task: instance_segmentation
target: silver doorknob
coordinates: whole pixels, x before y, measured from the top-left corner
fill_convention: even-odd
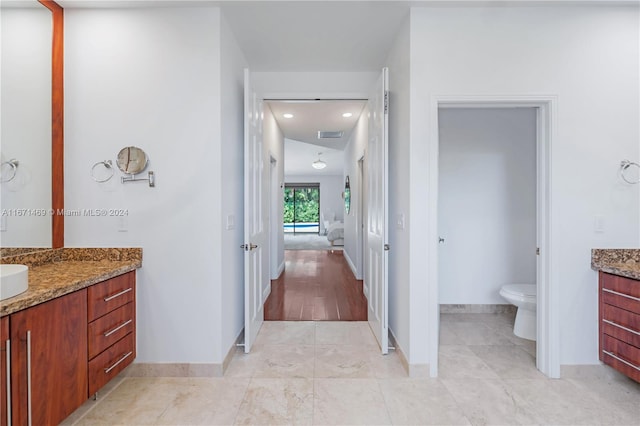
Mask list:
[[[439,243],[444,243],[445,241],[445,239],[441,237],[439,237]]]

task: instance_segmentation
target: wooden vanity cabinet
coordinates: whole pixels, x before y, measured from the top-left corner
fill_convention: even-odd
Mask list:
[[[0,426],[7,426],[10,413],[7,409],[8,392],[7,385],[7,361],[9,334],[9,317],[1,317],[0,320]]]
[[[12,421],[14,425],[31,424],[35,425],[58,424],[87,400],[87,290],[83,289],[15,313],[10,316]]]
[[[599,310],[600,360],[634,380],[640,382],[640,281],[628,278],[600,272],[599,277]]]
[[[89,373],[88,394],[93,395],[103,386],[126,367],[131,364],[136,356],[135,272],[129,272],[88,288],[88,369]]]

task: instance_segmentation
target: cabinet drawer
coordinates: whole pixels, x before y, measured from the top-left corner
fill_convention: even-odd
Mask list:
[[[601,319],[602,332],[639,348],[640,348],[640,315],[606,304],[602,305]]]
[[[89,359],[91,359],[122,338],[133,331],[135,326],[135,316],[134,303],[131,302],[95,320],[89,324],[89,335],[88,343]]]
[[[610,336],[602,335],[602,345],[600,358],[604,363],[612,366],[636,381],[640,381],[640,349],[636,347],[627,344]]]
[[[130,273],[118,276],[88,288],[88,321],[90,322],[126,304],[135,300],[135,272],[128,272]]]
[[[640,281],[630,279],[609,274],[601,273],[600,282],[601,280],[601,296],[603,303],[613,305],[640,315]]]
[[[130,333],[115,344],[107,349],[99,355],[89,362],[89,396],[94,394],[126,367],[132,363],[136,355],[134,333]]]

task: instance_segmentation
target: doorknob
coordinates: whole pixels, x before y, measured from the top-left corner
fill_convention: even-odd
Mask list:
[[[250,251],[258,247],[259,246],[250,243],[248,244],[243,244],[239,247],[246,251]]]
[[[444,243],[445,239],[441,237],[439,237],[439,243]]]

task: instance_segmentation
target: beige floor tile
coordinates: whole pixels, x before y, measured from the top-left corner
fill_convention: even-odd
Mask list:
[[[262,345],[269,345],[273,344],[282,345],[286,344],[301,345],[313,345],[315,341],[315,323],[312,321],[265,321],[260,330],[256,339],[255,344]]]
[[[451,330],[461,341],[464,345],[511,345],[513,344],[508,338],[494,330],[485,324],[479,321],[477,322],[452,322],[448,324]],[[471,314],[475,316],[480,314]]]
[[[436,379],[403,379],[399,380],[380,380],[381,389],[393,424],[410,425],[466,425],[470,424],[455,400],[441,382]]]
[[[375,338],[367,322],[343,322],[321,321],[316,323],[316,338],[315,343],[318,345],[358,345],[370,347],[377,345]]]
[[[374,379],[314,379],[314,408],[313,423],[320,425],[368,425],[391,424],[378,381]]]
[[[568,381],[574,385],[585,395],[589,396],[597,401],[603,401],[607,403],[609,410],[619,415],[621,423],[634,424],[632,423],[640,424],[640,383],[634,381],[624,376],[616,376],[602,379],[572,379]]]
[[[188,384],[178,393],[164,412],[157,420],[157,425],[228,425],[233,423],[235,419],[248,387],[249,379],[243,378],[228,379],[224,378],[194,378],[189,380]]]
[[[251,379],[244,398],[241,404],[235,422],[242,425],[251,424],[297,424],[312,424],[313,414],[313,379]]]
[[[595,398],[568,381],[564,380],[542,380],[528,379],[512,380],[508,379],[504,381],[511,390],[525,401],[528,409],[546,424],[571,425],[608,424],[626,424],[624,415],[616,410],[612,410],[606,401]],[[635,417],[634,421],[639,422],[640,418]]]
[[[461,379],[465,378],[488,379],[499,379],[498,375],[480,358],[466,346],[453,345],[449,346],[440,346],[439,353],[439,377],[443,379]]]
[[[494,371],[500,378],[507,379],[546,379],[546,376],[536,369],[536,358],[519,346],[470,346],[469,349]]]
[[[262,354],[260,345],[254,345],[251,352],[246,355],[241,347],[237,349],[226,370],[224,373],[224,377],[231,378],[236,377],[240,378],[241,377],[248,378],[252,377],[260,364],[262,359]]]
[[[473,425],[518,425],[543,424],[544,422],[532,411],[528,407],[525,400],[520,397],[500,379],[466,379],[446,380],[441,381],[458,404],[466,417]]]
[[[374,372],[376,378],[383,379],[390,379],[394,378],[398,379],[403,378],[408,378],[408,375],[397,352],[391,351],[386,355],[381,354],[377,347],[374,353],[373,351],[370,355],[371,366]]]
[[[320,378],[375,378],[375,373],[371,362],[372,350],[370,347],[364,348],[360,346],[340,345],[316,345],[315,366],[315,377]]]
[[[254,370],[253,377],[264,378],[312,378],[314,375],[314,359],[315,349],[313,345],[265,345],[260,348],[258,364]]]
[[[188,378],[126,378],[116,389],[103,399],[90,411],[75,424],[82,425],[100,425],[107,424],[138,425],[157,424],[159,418],[171,404],[175,398],[186,393],[188,388]]]

